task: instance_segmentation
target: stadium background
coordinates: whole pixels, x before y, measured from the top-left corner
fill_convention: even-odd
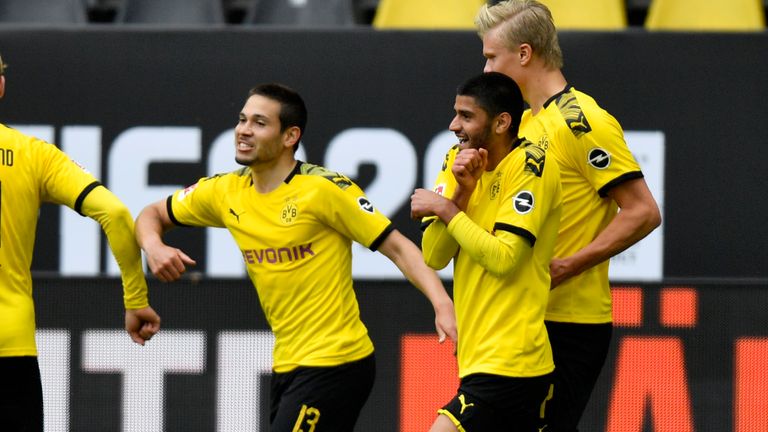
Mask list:
[[[657,281],[621,281],[616,284],[616,334],[610,359],[582,425],[584,430],[639,431],[763,431],[768,429],[768,324],[764,306],[768,301],[768,230],[764,221],[768,203],[764,187],[768,129],[765,112],[768,41],[765,34],[677,34],[628,31],[616,33],[565,33],[560,37],[566,57],[565,75],[578,88],[592,94],[631,131],[661,131],[665,136],[663,277]],[[232,28],[171,30],[82,28],[45,29],[0,27],[0,51],[9,64],[8,90],[0,108],[3,124],[48,127],[57,143],[68,126],[98,126],[99,159],[94,167],[111,188],[119,161],[109,160],[117,137],[133,127],[198,127],[202,155],[207,155],[213,141],[232,126],[247,89],[258,82],[277,80],[297,88],[306,99],[311,113],[304,147],[308,161],[324,163],[328,141],[349,128],[392,128],[409,139],[421,161],[428,143],[448,126],[455,85],[483,68],[479,40],[472,32],[377,32],[366,29],[297,31]],[[266,414],[265,381],[247,370],[264,370],[270,342],[254,291],[244,279],[212,278],[206,275],[206,238],[201,230],[175,232],[171,239],[199,259],[201,273],[176,285],[151,284],[151,300],[164,319],[163,333],[144,350],[132,347],[122,332],[119,283],[110,275],[104,245],[81,244],[81,253],[100,248],[97,277],[62,277],[61,222],[57,207],[43,208],[33,268],[38,276],[35,290],[46,386],[46,431],[242,430],[245,426],[259,427]],[[376,386],[359,422],[359,431],[412,431],[429,419],[440,396],[453,391],[450,347],[438,347],[429,336],[433,325],[428,302],[399,280],[360,280],[356,287],[363,315],[377,348],[379,372]],[[187,161],[181,160],[154,161],[139,182],[172,188],[188,184],[207,173],[206,156]],[[399,228],[416,241],[419,234],[404,201],[389,213]],[[375,166],[365,165],[352,175],[364,188],[379,178]],[[425,168],[417,164],[414,186],[418,186]]]

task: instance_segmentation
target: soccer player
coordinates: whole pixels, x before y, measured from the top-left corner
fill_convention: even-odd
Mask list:
[[[335,432],[352,431],[361,410],[371,391],[375,375],[374,347],[361,320],[353,287],[351,267],[351,242],[355,241],[390,258],[410,281],[428,297],[435,309],[437,330],[440,342],[447,336],[456,341],[455,315],[452,302],[435,272],[426,266],[419,248],[393,227],[389,219],[376,209],[358,186],[345,176],[322,167],[296,160],[295,151],[304,133],[307,116],[305,104],[299,94],[282,84],[263,84],[251,89],[240,114],[235,131],[235,161],[245,167],[229,173],[201,179],[195,184],[145,208],[136,221],[136,236],[146,255],[151,270],[162,281],[177,280],[194,261],[180,250],[164,243],[161,235],[173,226],[226,227],[235,239],[276,340],[274,349],[270,423],[273,432],[304,430]]]
[[[556,382],[549,426],[552,430],[570,432],[575,431],[606,358],[612,333],[612,307],[608,275],[609,259],[642,239],[662,223],[659,209],[643,177],[640,167],[626,145],[621,127],[616,119],[598,105],[594,99],[570,85],[561,71],[563,59],[551,13],[546,6],[536,0],[510,0],[481,8],[476,19],[486,61],[484,70],[505,73],[517,82],[530,109],[522,117],[521,134],[546,149],[548,156],[560,166],[563,195],[563,210],[555,254],[550,266],[552,289],[546,316],[546,322],[556,366]]]
[[[39,210],[43,202],[62,204],[99,222],[108,239],[110,247],[121,269],[125,310],[125,327],[133,341],[142,345],[159,330],[160,318],[149,305],[140,252],[134,236],[132,217],[125,205],[90,174],[53,145],[23,134],[0,123],[0,417],[3,431],[43,431],[43,405],[42,390],[35,338],[35,313],[32,294],[31,264]],[[4,96],[6,83],[5,66],[0,57],[0,99]]]
[[[417,188],[411,199],[411,215],[428,223],[421,240],[424,256],[430,268],[441,269],[454,259],[454,296],[460,340],[457,351],[460,386],[454,398],[440,410],[430,432],[469,431],[539,431],[552,389],[553,358],[544,323],[550,280],[548,271],[560,218],[561,190],[557,164],[551,162],[543,149],[517,135],[523,108],[522,94],[514,81],[501,73],[487,73],[469,79],[458,88],[454,106],[455,114],[449,128],[460,142],[450,150],[435,185],[435,192]]]

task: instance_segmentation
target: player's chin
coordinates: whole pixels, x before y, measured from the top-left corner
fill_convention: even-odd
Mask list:
[[[235,161],[239,164],[245,166],[250,166],[253,162],[254,158],[249,155],[245,155],[241,154],[238,152],[235,157]]]

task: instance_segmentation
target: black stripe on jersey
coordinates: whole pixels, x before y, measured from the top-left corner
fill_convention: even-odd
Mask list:
[[[641,171],[633,171],[621,175],[608,183],[599,189],[598,192],[599,196],[603,198],[607,197],[608,191],[614,187],[627,181],[645,177]]]
[[[536,237],[530,232],[522,228],[515,226],[503,223],[498,222],[494,224],[494,230],[499,230],[506,231],[518,235],[522,237],[528,241],[531,247],[533,247],[536,241]]]
[[[565,88],[561,91],[555,94],[548,99],[544,103],[542,107],[546,109],[549,104],[553,102],[559,98],[565,93],[571,90],[572,86],[570,84],[566,84]]]
[[[297,159],[297,162],[294,168],[284,180],[284,183],[288,184],[292,179],[293,177],[301,172],[301,166],[305,163]]]
[[[167,198],[166,202],[167,212],[170,219],[175,225],[183,227],[189,226],[179,222],[175,217],[172,210],[172,203],[173,195],[171,195]]]
[[[381,244],[386,238],[390,233],[394,231],[394,227],[391,222],[382,232],[371,244],[369,247],[370,250],[375,252]]]
[[[89,193],[97,187],[103,185],[99,182],[95,181],[90,184],[84,188],[77,198],[74,205],[74,210],[82,216],[86,216],[82,212],[82,207],[84,200]]]

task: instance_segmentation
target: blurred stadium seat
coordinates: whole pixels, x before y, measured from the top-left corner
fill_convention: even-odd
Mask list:
[[[474,29],[474,18],[481,6],[485,4],[485,0],[379,0],[373,23],[374,27],[380,29]]]
[[[552,12],[556,27],[561,30],[624,30],[627,26],[627,17],[625,0],[541,0]]]
[[[117,23],[128,24],[204,24],[210,25],[217,24],[224,24],[225,20],[221,0],[123,0],[117,12],[115,20]]]
[[[254,0],[251,5],[243,21],[244,24],[281,25],[309,27],[337,27],[352,26],[356,24],[354,8],[351,0],[305,0],[301,1],[291,0]]]
[[[56,23],[63,24],[85,24],[88,22],[87,15],[87,9],[83,0],[0,0],[0,22],[9,23],[41,23],[52,24]]]
[[[644,26],[649,30],[676,31],[760,31],[765,29],[765,12],[763,0],[652,0]]]

